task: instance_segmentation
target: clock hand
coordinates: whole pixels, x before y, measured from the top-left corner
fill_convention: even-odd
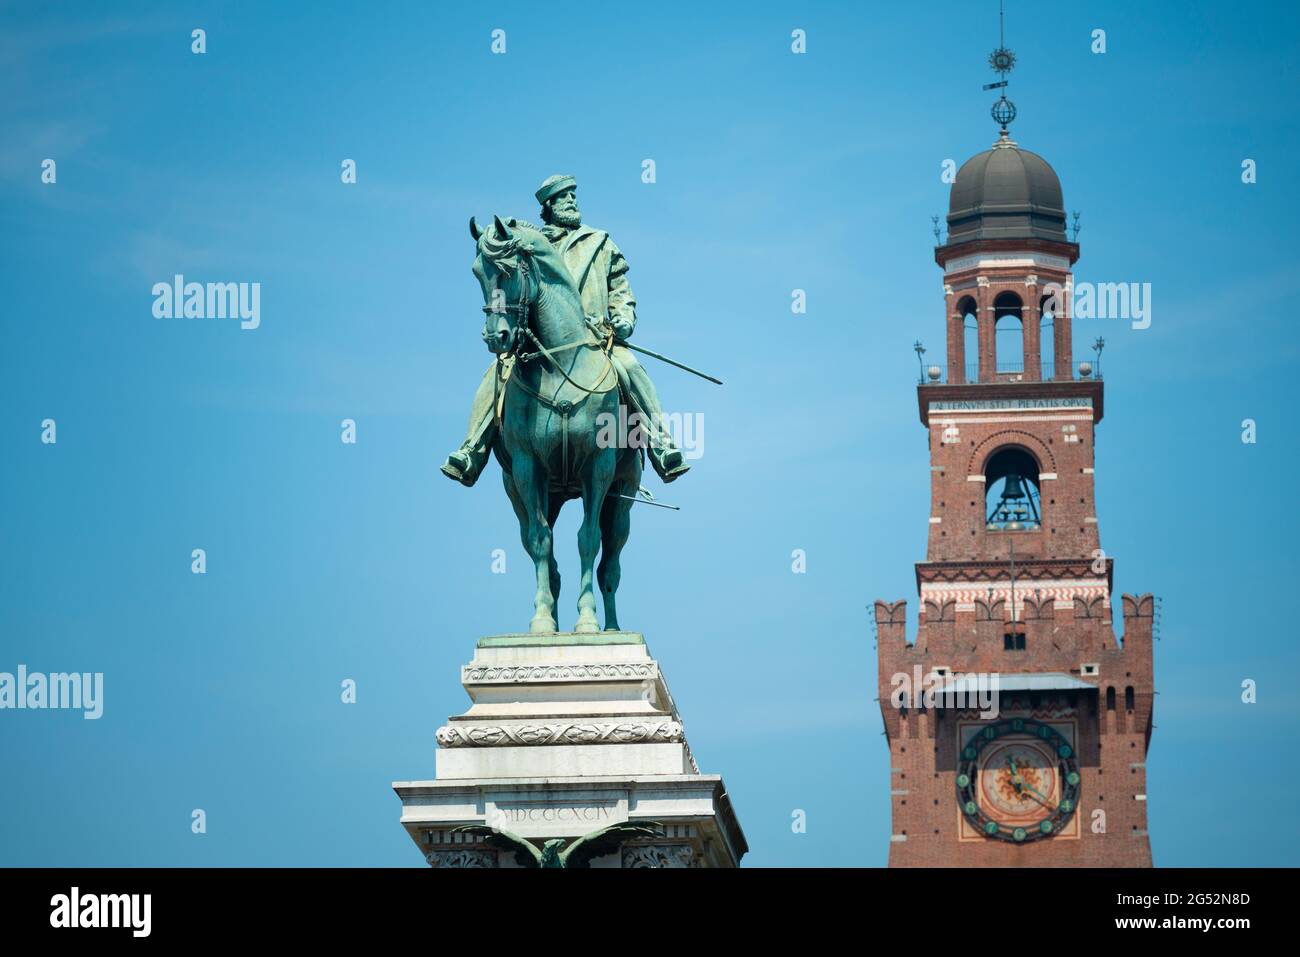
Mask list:
[[[1028,796],[1038,803],[1046,809],[1050,811],[1055,809],[1047,803],[1047,799],[1037,796],[1038,792],[1035,791]]]
[[[1007,760],[1012,773],[1011,778],[1011,782],[1018,796],[1023,798],[1025,789],[1030,787],[1023,777],[1020,773],[1015,761],[1014,757],[1009,755]]]
[[[1011,771],[1011,780],[1014,788],[1019,791],[1023,782],[1013,757],[1009,755],[1007,759],[1008,765]]]
[[[1030,785],[1026,783],[1025,787],[1034,794],[1043,799],[1046,800],[1046,795],[1044,795],[1038,791]]]

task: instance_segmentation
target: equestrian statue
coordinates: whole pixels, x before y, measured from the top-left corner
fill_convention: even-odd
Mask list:
[[[607,233],[582,224],[573,176],[550,176],[535,194],[542,207],[543,226],[497,217],[484,229],[471,218],[469,228],[478,248],[473,268],[485,300],[483,338],[494,357],[476,392],[465,442],[445,459],[443,474],[472,487],[492,452],[502,467],[505,489],[520,523],[522,541],[536,567],[537,583],[531,633],[555,632],[560,579],[553,552],[552,530],[564,501],[581,497],[585,514],[578,534],[581,567],[576,632],[599,631],[593,582],[601,588],[607,630],[619,630],[615,599],[620,577],[619,555],[629,535],[631,506],[650,497],[640,486],[643,450],[663,482],[672,482],[690,469],[666,428],[656,389],[632,349],[696,371],[626,342],[636,325],[635,300],[627,280],[628,263]],[[638,424],[629,438],[607,425],[630,420],[624,403],[635,411]]]

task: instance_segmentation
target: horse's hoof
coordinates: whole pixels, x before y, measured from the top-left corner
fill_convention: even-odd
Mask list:
[[[580,617],[574,629],[576,633],[597,633],[601,630],[598,622],[594,615],[589,618]]]
[[[543,633],[554,633],[558,630],[556,620],[550,616],[539,616],[533,618],[530,623],[530,633],[536,634]]]

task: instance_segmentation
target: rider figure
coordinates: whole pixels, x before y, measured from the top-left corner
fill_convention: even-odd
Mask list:
[[[650,439],[647,453],[655,470],[666,484],[689,470],[664,425],[663,413],[654,385],[634,354],[623,343],[632,333],[636,324],[635,301],[626,277],[629,266],[606,232],[582,224],[576,197],[576,180],[570,175],[553,175],[545,180],[535,194],[541,206],[542,232],[561,254],[580,291],[583,309],[588,319],[613,331],[614,343],[610,356],[619,374],[619,380]],[[467,486],[473,486],[486,463],[497,428],[493,411],[495,365],[489,367],[478,389],[472,406],[467,438],[458,450],[450,454],[440,471]]]

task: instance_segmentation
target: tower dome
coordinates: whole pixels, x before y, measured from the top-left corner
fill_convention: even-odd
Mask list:
[[[1066,242],[1064,205],[1060,182],[1054,170],[1041,156],[1020,148],[1005,131],[993,147],[972,157],[961,167],[951,188],[947,246],[976,240],[1035,239]]]

